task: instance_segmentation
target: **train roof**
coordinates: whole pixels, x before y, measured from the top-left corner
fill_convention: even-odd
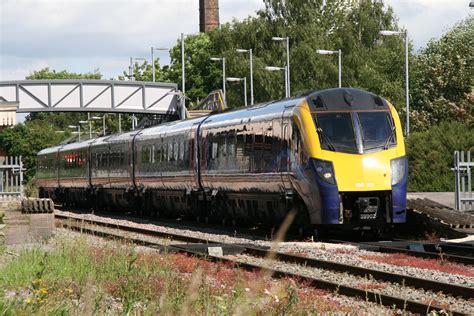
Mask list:
[[[338,111],[351,110],[355,111],[360,110],[388,110],[389,106],[386,100],[379,96],[369,92],[360,89],[350,88],[335,88],[333,89],[328,89],[314,92],[308,95],[308,102],[313,111]]]
[[[305,99],[301,97],[295,97],[282,100],[258,104],[250,107],[242,108],[212,115],[207,118],[203,124],[209,126],[222,124],[224,122],[231,125],[244,122],[257,121],[271,119],[282,116],[284,109],[298,104]]]
[[[93,138],[92,139],[88,139],[84,141],[70,143],[62,146],[60,149],[61,152],[79,149],[86,148],[97,139]]]
[[[49,147],[41,150],[36,154],[39,155],[45,155],[53,153],[55,153],[64,145],[57,145],[59,146]]]
[[[137,139],[143,138],[147,138],[152,136],[164,133],[175,133],[191,129],[193,125],[197,124],[205,120],[207,116],[203,116],[205,117],[201,117],[184,120],[175,121],[162,124],[149,128],[143,129],[137,137]]]

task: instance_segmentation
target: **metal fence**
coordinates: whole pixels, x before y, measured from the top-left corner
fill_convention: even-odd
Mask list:
[[[455,151],[454,156],[454,167],[453,169],[455,173],[455,206],[457,210],[464,210],[462,211],[474,210],[474,193],[472,177],[472,171],[474,168],[474,160],[472,160],[472,156],[470,151]]]
[[[21,156],[0,156],[0,200],[13,200],[22,197],[23,193],[23,172],[24,170],[22,161]]]

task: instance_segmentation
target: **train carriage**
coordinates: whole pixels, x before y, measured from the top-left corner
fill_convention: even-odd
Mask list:
[[[38,153],[37,166],[36,179],[36,183],[40,190],[39,194],[42,196],[47,197],[55,198],[54,191],[59,187],[58,174],[58,155],[59,151],[62,146],[54,146],[56,147],[47,148],[42,150]]]
[[[57,185],[70,189],[81,188],[95,196],[95,200],[110,207],[134,208],[149,212],[185,213],[224,220],[244,219],[252,223],[268,223],[275,225],[282,221],[291,209],[298,211],[296,225],[310,227],[341,227],[354,229],[383,228],[406,221],[406,193],[408,169],[400,121],[396,110],[389,102],[371,93],[351,88],[340,88],[312,92],[293,98],[183,121],[168,123],[142,130],[64,146],[59,149],[58,178]],[[47,194],[56,182],[47,176],[43,167],[37,171],[42,189]],[[39,165],[53,166],[55,148],[39,152]],[[92,158],[91,173],[87,173],[88,154]],[[67,167],[73,162],[74,168]]]

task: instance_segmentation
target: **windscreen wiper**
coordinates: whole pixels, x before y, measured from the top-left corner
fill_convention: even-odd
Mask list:
[[[329,137],[323,130],[321,127],[318,127],[317,130],[318,134],[324,139],[324,141],[327,145],[330,150],[335,151],[337,150],[331,141]]]
[[[384,150],[388,149],[391,141],[393,140],[391,139],[395,139],[394,136],[395,138],[395,133],[396,129],[395,126],[392,126],[391,131],[391,133],[386,142],[384,146],[383,145]]]

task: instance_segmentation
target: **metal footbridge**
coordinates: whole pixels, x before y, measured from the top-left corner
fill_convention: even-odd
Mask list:
[[[41,112],[104,112],[153,114],[173,118],[184,118],[185,112],[182,94],[174,83],[158,83],[134,81],[96,80],[22,80],[20,81],[0,81],[0,104],[10,105],[15,104],[17,113]]]

